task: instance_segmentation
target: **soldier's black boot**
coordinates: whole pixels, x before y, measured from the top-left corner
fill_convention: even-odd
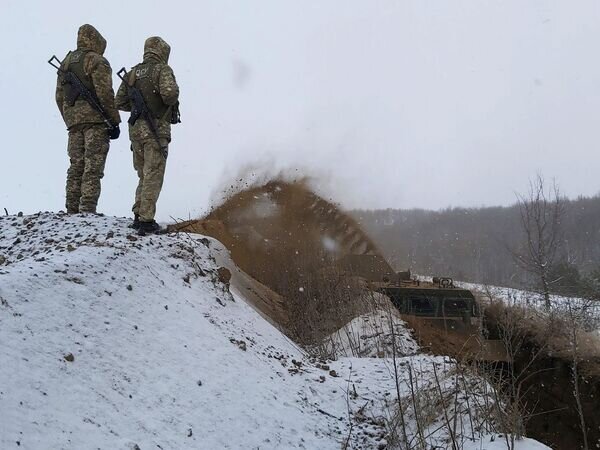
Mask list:
[[[140,226],[139,214],[134,214],[134,218],[133,222],[127,227],[134,229],[139,230]]]
[[[143,236],[147,234],[158,234],[161,230],[161,228],[159,224],[158,224],[154,221],[147,222],[143,221],[140,221],[139,223],[138,234],[142,236]]]

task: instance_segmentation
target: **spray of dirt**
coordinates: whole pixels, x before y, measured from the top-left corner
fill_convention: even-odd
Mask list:
[[[221,205],[233,196],[247,190],[264,186],[272,182],[280,182],[292,185],[299,185],[333,203],[332,199],[325,193],[336,190],[331,185],[332,177],[330,173],[300,167],[279,167],[273,158],[266,158],[244,164],[234,170],[230,169],[223,173],[220,181],[216,184],[211,196],[212,201],[210,211]]]
[[[347,255],[381,255],[376,246],[355,221],[335,204],[320,197],[311,190],[307,178],[288,180],[279,178],[254,186],[249,185],[240,179],[228,187],[225,201],[214,208],[203,218],[174,225],[171,229],[209,235],[219,240],[229,249],[236,264],[250,275],[280,294],[291,278],[302,280],[308,267],[313,271]]]

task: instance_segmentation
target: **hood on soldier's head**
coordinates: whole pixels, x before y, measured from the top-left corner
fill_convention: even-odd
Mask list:
[[[161,37],[156,36],[148,38],[145,42],[144,47],[144,62],[148,59],[155,59],[163,63],[168,63],[170,52],[170,47]]]
[[[106,41],[98,31],[93,25],[85,24],[80,27],[78,31],[77,44],[77,49],[88,49],[96,52],[102,56],[106,48]]]

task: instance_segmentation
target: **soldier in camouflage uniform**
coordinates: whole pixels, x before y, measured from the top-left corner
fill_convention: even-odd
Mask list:
[[[133,228],[138,228],[141,234],[160,231],[155,221],[156,204],[162,187],[168,152],[168,145],[171,140],[172,111],[178,106],[179,90],[174,74],[168,63],[171,48],[161,37],[151,37],[145,40],[143,62],[135,66],[128,72],[117,93],[116,104],[121,111],[131,111],[133,106],[128,96],[128,85],[137,88],[141,93],[153,119],[156,131],[156,135],[146,120],[140,117],[133,123],[129,119],[129,133],[133,155],[133,164],[139,178],[132,210],[134,214]]]
[[[56,91],[56,103],[68,130],[68,151],[70,166],[67,173],[66,196],[66,208],[68,213],[95,213],[101,189],[101,180],[104,174],[104,168],[109,146],[109,139],[118,139],[120,118],[114,103],[111,68],[107,60],[102,56],[106,47],[106,41],[93,26],[86,24],[79,28],[77,40],[77,49],[68,53],[61,65],[61,69],[73,72],[96,97],[106,113],[113,127],[110,133],[100,113],[95,109],[80,95],[72,105],[66,100],[69,96],[67,90],[73,88],[64,82],[62,75],[58,76]]]

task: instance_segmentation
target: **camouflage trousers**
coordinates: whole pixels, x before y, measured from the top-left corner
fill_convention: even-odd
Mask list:
[[[104,175],[104,169],[109,147],[109,137],[105,125],[80,125],[73,127],[69,130],[68,147],[68,154],[70,161],[70,166],[67,172],[66,195],[66,208],[68,213],[87,212],[95,212],[100,194],[101,188],[101,180]]]
[[[137,172],[139,180],[135,196],[135,202],[132,209],[135,215],[139,215],[139,220],[145,222],[150,222],[154,220],[156,209],[156,203],[161,192],[166,164],[166,160],[156,140],[132,141],[133,161],[134,168]],[[166,141],[164,145],[166,149]]]

